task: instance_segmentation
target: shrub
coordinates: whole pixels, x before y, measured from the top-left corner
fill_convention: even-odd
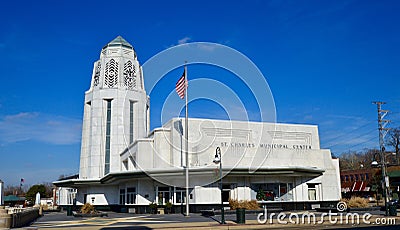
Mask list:
[[[150,213],[155,214],[157,213],[157,207],[158,207],[157,203],[153,202],[155,203],[149,203]]]
[[[84,214],[90,214],[95,212],[94,206],[88,203],[87,203],[83,205],[81,209],[81,213]]]
[[[171,202],[166,202],[165,207],[168,208],[172,208],[172,206],[173,206]]]
[[[151,209],[156,209],[158,207],[157,203],[150,203],[149,206]]]
[[[260,188],[257,193],[256,198],[256,199],[261,201],[262,200],[267,200],[267,198],[265,194],[264,190],[263,190]]]
[[[347,206],[350,208],[361,208],[368,207],[369,202],[368,199],[360,198],[362,197],[356,197],[354,196],[349,199],[343,199],[340,201],[346,202]]]
[[[243,208],[247,210],[256,210],[260,209],[260,208],[256,200],[235,200],[229,199],[229,204],[231,209],[234,210],[241,208]]]

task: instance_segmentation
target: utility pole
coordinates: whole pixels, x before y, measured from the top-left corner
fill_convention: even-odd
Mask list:
[[[387,177],[386,166],[385,148],[384,145],[384,138],[389,130],[389,128],[385,128],[385,126],[391,121],[389,120],[384,120],[384,117],[388,114],[389,110],[383,110],[381,109],[381,105],[386,104],[385,102],[377,101],[372,103],[377,105],[378,117],[378,126],[379,136],[380,154],[381,162],[382,180],[382,184],[383,194],[385,205],[385,215],[388,216],[388,196],[389,178]]]

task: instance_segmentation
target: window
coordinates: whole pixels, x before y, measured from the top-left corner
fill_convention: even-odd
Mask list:
[[[251,184],[252,193],[251,198],[252,199],[262,200],[267,201],[289,201],[293,200],[293,184],[291,183],[272,183],[260,184],[254,183],[256,184]]]
[[[354,175],[350,175],[350,180],[351,182],[354,181]]]
[[[136,159],[136,153],[132,154],[135,156],[131,157],[133,156],[129,156],[129,159],[133,166],[133,169],[136,169],[137,168]]]
[[[359,175],[357,173],[355,176],[355,181],[359,181]]]
[[[345,175],[345,181],[347,182],[349,180],[349,176],[347,175]]]
[[[127,204],[135,204],[136,202],[136,188],[134,187],[130,187],[128,188],[127,189]]]
[[[287,189],[287,184],[285,183],[280,183],[279,188],[279,194],[281,197],[285,195],[286,195],[288,190]]]
[[[365,179],[368,180],[369,180],[369,174],[367,172],[365,175]]]
[[[311,200],[316,200],[316,185],[314,184],[308,184],[308,199]]]
[[[177,188],[175,195],[176,195],[175,199],[175,203],[178,204],[182,204],[186,202],[186,193],[185,188]]]
[[[122,160],[122,164],[123,166],[122,171],[126,171],[129,170],[128,161],[128,159],[127,159],[123,161]]]
[[[130,142],[129,142],[130,144],[133,143],[134,137],[134,102],[132,101],[130,101],[130,125],[129,123],[130,130],[130,134],[129,138]]]
[[[119,204],[124,205],[125,203],[125,189],[120,189],[120,198],[119,196],[120,200],[119,198]]]
[[[170,197],[170,192],[169,187],[158,187],[158,204],[161,205],[162,205],[169,201]]]
[[[105,165],[104,174],[108,174],[110,171],[110,150],[111,124],[111,101],[113,100],[106,100],[107,105],[106,120],[106,132],[105,151]]]
[[[146,124],[145,126],[146,130],[146,134],[148,132],[149,124],[149,105],[146,105],[146,116],[145,120],[146,118]]]
[[[74,204],[75,199],[77,191],[77,189],[66,189],[67,193],[66,191],[67,197],[67,204]]]

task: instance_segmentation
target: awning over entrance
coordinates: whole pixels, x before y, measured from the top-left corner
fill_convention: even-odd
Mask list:
[[[343,187],[341,190],[341,191],[346,193],[349,192],[366,192],[371,190],[371,189],[366,182],[362,181],[355,181],[357,182],[353,182],[353,184],[349,187]]]
[[[352,190],[353,192],[358,191],[364,191],[366,187],[366,183],[365,183],[362,181],[358,181],[354,182]]]
[[[173,168],[171,169],[153,169],[145,172],[137,170],[138,171],[131,171],[112,173],[108,174],[102,178],[93,180],[85,179],[70,179],[53,182],[56,186],[63,187],[79,187],[89,185],[111,184],[120,182],[122,180],[128,180],[138,178],[144,178],[149,177],[153,178],[170,177],[185,177],[185,168]],[[323,174],[324,170],[314,167],[279,167],[273,168],[271,167],[267,168],[262,168],[255,169],[243,168],[223,168],[223,173],[224,177],[231,175],[238,176],[278,176],[289,176],[293,177],[304,176],[316,177]],[[215,174],[215,167],[205,167],[203,168],[190,168],[188,176],[211,175]]]
[[[391,178],[400,177],[400,170],[395,170],[397,171],[391,171],[387,172],[388,176]]]

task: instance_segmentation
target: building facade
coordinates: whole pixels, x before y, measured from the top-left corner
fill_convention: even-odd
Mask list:
[[[377,189],[375,184],[377,182],[373,180],[376,174],[376,170],[370,169],[357,169],[355,170],[343,170],[340,172],[341,180],[341,189],[343,198],[351,198],[352,196],[367,197],[374,197]]]
[[[150,100],[145,91],[144,84],[145,78],[133,47],[121,37],[117,37],[101,49],[100,59],[94,63],[90,89],[85,94],[79,178],[62,180],[53,183],[59,187],[59,205],[66,205],[90,203],[99,206],[105,206],[118,211],[130,209],[139,212],[147,212],[149,203],[154,202],[162,206],[170,201],[178,211],[189,201],[191,212],[217,207],[221,203],[221,199],[228,204],[228,200],[247,200],[258,199],[260,203],[285,209],[306,209],[329,203],[336,203],[341,197],[339,167],[338,159],[332,159],[329,149],[320,149],[318,127],[314,125],[303,125],[200,119],[189,119],[189,150],[188,159],[190,190],[187,196],[185,190],[185,155],[182,151],[185,147],[184,133],[185,121],[179,118],[172,119],[161,127],[150,131],[149,118]],[[223,181],[221,192],[219,185],[219,166],[213,163],[216,147],[221,148]]]

